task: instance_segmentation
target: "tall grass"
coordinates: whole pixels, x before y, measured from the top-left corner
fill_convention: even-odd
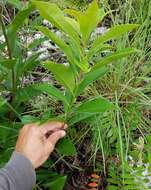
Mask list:
[[[150,70],[151,72],[150,61],[151,54],[150,50],[151,28],[150,22],[151,10],[151,1],[137,1],[127,0],[125,1],[113,1],[111,2],[105,1],[101,4],[109,11],[113,10],[110,15],[111,25],[126,23],[135,23],[140,24],[139,30],[137,31],[135,35],[131,34],[126,35],[119,40],[111,42],[119,49],[125,48],[125,46],[135,47],[140,50],[140,53],[136,55],[132,55],[129,57],[117,62],[110,66],[110,73],[98,82],[89,90],[89,94],[93,93],[102,95],[111,99],[115,104],[117,108],[115,112],[109,113],[100,117],[100,121],[94,122],[94,144],[101,149],[103,163],[106,170],[106,162],[110,163],[109,158],[113,161],[115,156],[122,167],[122,178],[125,179],[124,174],[126,170],[125,161],[126,163],[129,154],[133,147],[133,143],[137,141],[139,136],[143,137],[146,143],[146,136],[151,135],[151,127],[150,129],[151,122],[150,117],[151,109],[151,99]],[[100,138],[100,144],[97,143],[97,138]],[[120,188],[120,183],[116,185]],[[98,124],[100,130],[98,130]],[[124,186],[124,180],[123,182],[123,188]]]

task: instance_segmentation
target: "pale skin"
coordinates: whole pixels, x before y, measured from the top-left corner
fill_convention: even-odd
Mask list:
[[[57,142],[66,135],[65,129],[68,127],[66,124],[60,122],[52,121],[39,126],[36,124],[29,124],[24,126],[20,131],[19,136],[17,141],[15,150],[23,155],[30,160],[34,168],[38,168],[39,167],[47,160],[49,156],[53,151]]]

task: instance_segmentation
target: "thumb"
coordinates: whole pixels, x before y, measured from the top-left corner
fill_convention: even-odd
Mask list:
[[[59,139],[63,138],[66,134],[67,133],[63,130],[58,130],[60,131],[57,131],[53,133],[47,138],[46,145],[46,151],[50,154],[54,149],[56,144],[59,140]]]

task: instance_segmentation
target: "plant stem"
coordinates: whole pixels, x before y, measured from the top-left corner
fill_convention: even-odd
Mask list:
[[[13,58],[10,45],[8,37],[6,32],[5,25],[3,21],[3,19],[2,15],[3,9],[1,5],[0,6],[0,21],[2,28],[2,29],[4,36],[6,42],[7,48],[9,59],[13,59]],[[16,84],[15,73],[14,68],[11,69],[12,79],[12,94],[11,103],[12,105],[15,98],[16,86]],[[10,116],[10,120],[12,120],[13,114],[13,112],[11,112]]]

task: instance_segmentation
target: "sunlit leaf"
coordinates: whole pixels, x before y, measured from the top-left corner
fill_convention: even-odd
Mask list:
[[[96,97],[93,99],[89,100],[82,103],[81,104],[79,107],[77,107],[75,111],[78,113],[85,113],[83,112],[90,113],[97,113],[104,112],[111,109],[113,106],[113,104],[104,98],[100,97]]]
[[[46,19],[55,26],[59,29],[66,33],[67,34],[73,39],[78,48],[80,41],[78,40],[80,40],[78,35],[76,31],[69,22],[67,22],[63,12],[57,5],[52,3],[46,2],[42,2],[33,0],[32,2],[35,7],[39,10],[41,16]]]
[[[91,34],[96,27],[99,22],[103,19],[106,14],[103,9],[100,9],[98,5],[97,0],[94,0],[89,6],[87,10],[84,12],[82,12],[70,9],[66,9],[65,12],[70,15],[74,17],[79,22],[80,26],[80,32],[81,30],[83,40],[85,44],[86,44]]]
[[[62,64],[57,64],[50,61],[44,63],[44,67],[46,68],[53,73],[56,79],[57,80],[68,89],[73,93],[73,92],[75,88],[75,79],[73,71],[71,67],[70,66],[66,66]]]
[[[83,78],[83,79],[78,86],[77,94],[79,95],[79,94],[83,92],[83,91],[87,86],[91,84],[96,80],[98,79],[105,74],[108,70],[106,67],[102,67],[93,71],[91,71],[85,74]]]
[[[96,40],[94,41],[92,46],[90,50],[91,51],[93,52],[95,49],[99,49],[99,46],[102,46],[102,43],[107,42],[107,41],[115,39],[122,36],[124,34],[128,32],[133,30],[134,29],[138,28],[140,26],[137,24],[123,24],[115,26],[110,29],[104,34],[96,38]]]

